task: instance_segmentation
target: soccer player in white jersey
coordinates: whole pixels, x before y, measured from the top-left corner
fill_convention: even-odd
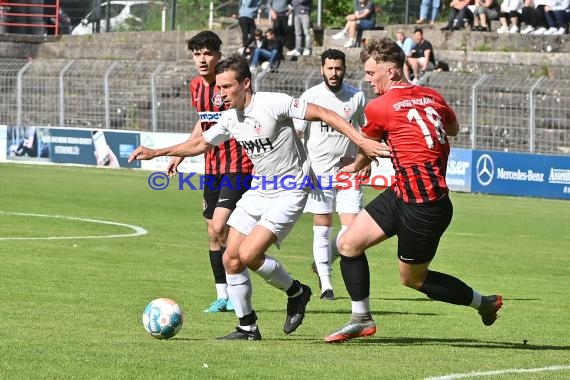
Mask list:
[[[319,179],[320,186],[311,191],[304,212],[313,213],[313,268],[319,277],[322,300],[334,300],[335,298],[331,282],[331,264],[338,255],[335,243],[362,208],[362,190],[353,178],[357,176],[369,178],[370,172],[369,164],[362,172],[353,175],[340,185],[336,180],[342,157],[356,157],[357,147],[344,135],[338,132],[322,121],[295,120],[295,128],[304,134],[305,144],[312,168]],[[346,71],[345,55],[342,51],[335,49],[328,49],[321,54],[321,73],[324,81],[306,91],[299,97],[301,99],[333,110],[346,120],[358,131],[365,124],[364,112],[365,100],[363,92],[343,82]],[[332,229],[334,207],[340,218],[341,228],[333,244],[329,241]],[[352,185],[346,186],[349,181]]]
[[[151,149],[141,146],[134,150],[129,158],[129,162],[135,159],[150,159],[160,156],[194,156],[205,152],[233,136],[246,150],[254,165],[255,173],[251,187],[240,199],[228,222],[230,228],[227,248],[223,257],[228,285],[228,294],[240,323],[234,332],[217,339],[230,340],[261,340],[261,335],[256,322],[257,318],[252,306],[252,287],[249,270],[254,271],[271,285],[285,292],[288,298],[284,333],[289,334],[296,330],[303,321],[306,307],[312,293],[310,287],[294,280],[280,262],[264,253],[273,244],[279,246],[300,216],[307,199],[310,169],[304,148],[294,129],[292,118],[323,121],[345,134],[360,147],[363,153],[370,157],[390,157],[387,145],[364,138],[349,124],[335,112],[284,94],[274,93],[259,93],[253,95],[250,69],[247,60],[241,56],[234,55],[219,62],[216,66],[216,84],[227,110],[220,117],[217,124],[195,139],[190,139],[183,143],[162,149]]]

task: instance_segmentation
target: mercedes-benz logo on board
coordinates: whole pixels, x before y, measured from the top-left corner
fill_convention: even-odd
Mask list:
[[[476,169],[477,179],[479,183],[483,186],[489,185],[492,181],[494,177],[494,163],[492,157],[487,154],[482,154],[477,162]]]

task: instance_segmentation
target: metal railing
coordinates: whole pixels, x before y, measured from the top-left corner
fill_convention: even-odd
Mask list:
[[[188,84],[196,72],[192,63],[187,61],[171,62],[149,62],[89,60],[28,60],[2,59],[0,63],[0,124],[27,126],[57,126],[169,132],[190,132],[198,118],[190,103]],[[456,112],[461,125],[461,133],[452,142],[453,146],[466,148],[556,154],[570,154],[570,80],[505,76],[501,75],[474,75],[448,72],[432,73],[425,75],[422,84],[440,91]],[[277,72],[258,74],[253,81],[255,90],[284,92],[296,96],[322,80],[319,67],[305,63],[287,61],[282,63]],[[362,89],[368,99],[374,96],[369,86],[363,81],[361,68],[350,68],[345,81]]]
[[[11,0],[0,0],[0,33],[4,33],[9,29],[15,33],[37,35],[43,35],[48,30],[53,31],[49,34],[59,35],[60,31],[60,0],[55,0],[54,4],[46,4],[42,1],[34,0],[23,1]]]

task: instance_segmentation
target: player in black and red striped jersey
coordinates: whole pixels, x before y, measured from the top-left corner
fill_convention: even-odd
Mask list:
[[[217,298],[203,312],[215,312],[230,311],[234,309],[228,297],[226,278],[222,260],[226,245],[228,233],[227,222],[238,201],[245,191],[249,188],[253,166],[242,147],[238,145],[234,139],[229,139],[205,153],[205,173],[211,180],[205,182],[203,197],[203,215],[206,219],[209,239],[209,255],[216,286]],[[190,138],[200,138],[202,133],[215,125],[221,113],[225,108],[215,82],[215,66],[221,58],[221,49],[222,41],[215,33],[208,31],[202,31],[186,41],[199,74],[192,79],[189,87],[192,104],[198,113],[199,118]],[[167,170],[169,175],[174,175],[183,158],[176,157],[171,160]]]
[[[380,96],[369,102],[365,109],[366,123],[362,130],[365,136],[374,140],[383,140],[389,145],[396,176],[394,184],[366,206],[350,225],[339,241],[339,250],[341,254],[341,271],[352,302],[352,316],[349,323],[325,338],[326,342],[342,342],[353,338],[373,335],[377,330],[371,315],[369,301],[370,275],[365,250],[393,236],[398,236],[398,251],[400,280],[404,285],[418,290],[432,299],[453,304],[470,306],[478,310],[484,324],[488,326],[493,324],[502,305],[501,295],[483,296],[457,278],[444,273],[429,270],[429,264],[434,257],[441,237],[451,221],[453,212],[445,177],[450,148],[447,136],[456,136],[459,131],[459,125],[453,110],[439,93],[431,89],[408,83],[403,72],[405,55],[399,46],[389,38],[369,40],[360,55],[365,71],[365,79]],[[359,152],[354,163],[345,166],[341,171],[356,172],[369,163],[370,159]]]

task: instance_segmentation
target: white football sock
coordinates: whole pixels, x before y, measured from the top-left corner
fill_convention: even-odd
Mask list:
[[[259,275],[269,284],[285,292],[286,290],[290,288],[293,283],[293,279],[290,275],[277,260],[268,255],[265,255],[265,260],[263,264],[255,272]]]
[[[482,295],[477,292],[474,289],[473,291],[473,297],[470,305],[472,308],[479,309],[480,306],[482,301]]]
[[[365,314],[370,313],[370,304],[369,297],[359,301],[351,301],[352,313],[355,314]]]
[[[225,282],[224,284],[220,283],[216,283],[215,286],[216,286],[217,298],[220,299],[220,298],[227,299],[228,297],[227,289],[227,285]]]
[[[239,327],[243,330],[251,332],[257,330],[257,324],[252,324],[254,325],[244,326],[240,325]]]
[[[333,227],[323,226],[313,226],[314,237],[313,242],[313,254],[316,267],[321,283],[321,290],[324,291],[328,289],[332,289],[331,280],[330,253],[330,246],[329,237]]]
[[[243,272],[235,274],[230,274],[226,273],[227,285],[227,292],[230,300],[234,308],[235,313],[238,318],[241,318],[252,313],[252,302],[251,304],[252,286],[247,267]]]

